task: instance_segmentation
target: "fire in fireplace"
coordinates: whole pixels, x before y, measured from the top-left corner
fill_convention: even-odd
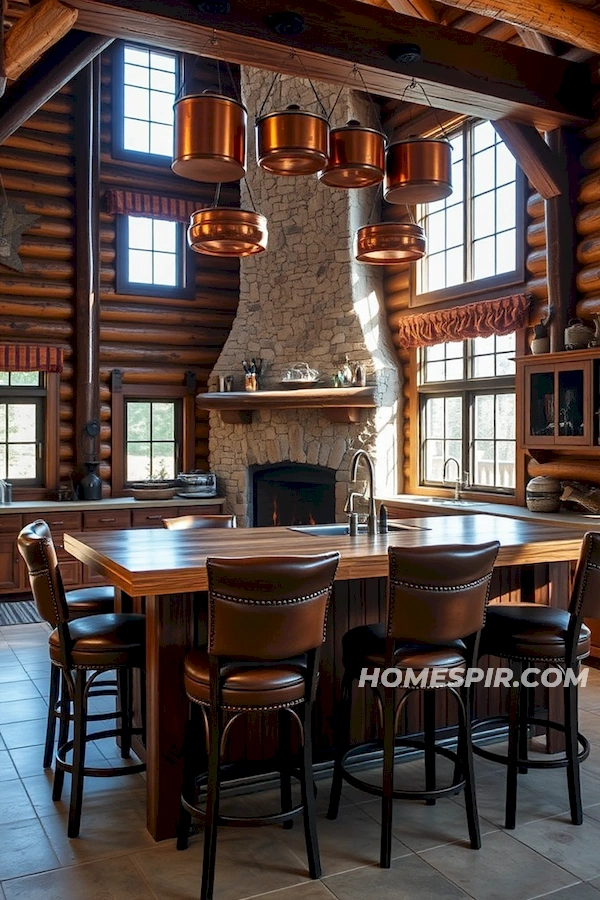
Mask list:
[[[254,527],[299,525],[312,524],[323,524],[335,521],[335,469],[289,462],[251,467],[253,510],[252,523]]]

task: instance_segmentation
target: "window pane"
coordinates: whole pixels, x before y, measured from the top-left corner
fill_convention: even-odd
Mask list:
[[[175,73],[176,68],[176,61],[174,56],[172,55],[161,54],[153,51],[150,56],[150,64],[153,68]]]
[[[168,286],[177,286],[176,257],[172,254],[154,253],[154,275],[153,280],[154,284],[158,284]]]
[[[173,403],[152,403],[152,440],[174,440],[174,429],[175,425],[174,418],[174,407]]]
[[[150,251],[130,250],[129,255],[129,281],[144,284],[152,284],[152,254]]]
[[[454,341],[441,346],[446,348],[446,358],[459,358],[462,360],[464,357],[464,343],[461,341]]]
[[[474,418],[474,433],[476,438],[481,439],[489,438],[494,436],[494,395],[483,395],[475,397]]]
[[[473,355],[482,355],[494,353],[495,347],[495,338],[493,335],[485,338],[480,337],[472,339],[472,351]]]
[[[150,458],[150,443],[131,443],[127,445],[126,476],[126,481],[140,481],[148,479],[151,475]]]
[[[473,204],[473,232],[476,239],[488,236],[496,232],[495,211],[495,196],[494,192],[489,192],[474,198]]]
[[[496,270],[495,261],[495,239],[491,237],[474,242],[473,246],[474,262],[473,261],[475,279],[485,278],[494,275]]]
[[[516,413],[515,406],[515,394],[501,394],[496,397],[497,405],[496,415],[498,435],[506,439],[515,440],[515,417]],[[514,446],[511,451],[514,453]]]
[[[36,458],[37,456],[35,444],[8,444],[8,466],[7,477],[10,479],[36,479]]]
[[[515,486],[515,448],[514,443],[498,441],[496,449],[497,450],[496,465],[496,479],[495,486],[514,490]]]
[[[462,246],[463,244],[464,234],[463,213],[464,208],[462,202],[448,208],[446,215],[446,223],[447,247]]]
[[[153,220],[154,230],[154,248],[165,253],[175,253],[176,249],[177,227],[174,221]]]
[[[445,374],[445,365],[443,361],[441,362],[431,362],[426,365],[426,376],[425,381],[430,382],[443,381]]]
[[[33,404],[24,404],[10,403],[8,407],[8,442],[35,442],[37,430],[36,425],[36,406]]]
[[[426,257],[427,265],[427,290],[434,291],[445,287],[445,255],[444,253]]]
[[[32,386],[36,387],[40,385],[40,372],[12,372],[10,375],[10,386]]]
[[[496,231],[500,232],[515,227],[516,213],[516,185],[513,183],[500,188],[497,192],[496,209]]]
[[[0,385],[8,385],[9,383],[9,373],[7,372],[0,372]]]
[[[6,442],[7,438],[7,417],[8,409],[7,404],[3,403],[4,404],[0,404],[0,441]]]
[[[496,133],[491,123],[486,121],[476,125],[473,130],[473,135],[474,151],[477,152],[493,145],[496,139]]]
[[[460,397],[448,397],[446,400],[446,438],[460,439],[462,436],[462,401]]]
[[[496,374],[495,369],[495,359],[493,355],[477,356],[473,360],[473,377],[477,378],[482,377],[492,377]]]
[[[154,69],[150,73],[150,86],[153,90],[165,92],[171,95],[170,101],[172,105],[176,91],[175,74]]]
[[[149,126],[148,123],[132,119],[125,119],[124,124],[124,145],[126,149],[139,152],[148,153],[150,144]]]
[[[173,129],[172,125],[168,125],[152,123],[150,125],[150,153],[171,157],[173,154]]]
[[[445,355],[445,344],[436,344],[425,348],[425,358],[426,362],[434,361],[435,360],[444,359]]]
[[[462,158],[458,162],[454,158],[452,168],[452,182],[453,192],[447,202],[450,202],[463,199],[464,193],[464,162]]]
[[[150,99],[150,117],[152,122],[165,123],[172,126],[174,116],[173,107],[173,96],[160,92],[152,92]]]
[[[124,90],[124,115],[129,118],[147,120],[149,116],[149,92],[141,88],[125,85]]]
[[[139,66],[143,66],[147,67],[149,64],[149,51],[145,49],[137,48],[130,46],[124,46],[124,59],[126,63],[132,63]]]
[[[491,148],[475,155],[473,159],[473,190],[474,196],[494,189],[495,184],[495,179],[494,164],[495,160],[494,153],[494,149]]]
[[[444,398],[428,398],[425,406],[426,438],[443,438],[444,434]]]
[[[446,245],[445,212],[441,211],[433,215],[430,215],[427,220],[427,242],[428,252],[432,254],[440,251],[444,249]]]
[[[515,352],[515,332],[504,335],[496,335],[496,348],[498,352]]]
[[[171,479],[175,477],[174,443],[157,442],[152,443],[152,477],[162,479]]]
[[[128,221],[129,248],[148,250],[153,249],[153,229],[152,231],[153,219],[143,217],[129,216]]]
[[[5,443],[0,446],[0,478],[5,479],[8,477],[6,468],[7,462],[7,448]]]
[[[446,380],[460,380],[463,376],[463,360],[448,360],[446,366]]]
[[[498,143],[496,150],[496,163],[497,167],[496,178],[496,184],[501,185],[515,180],[516,176],[516,164],[514,158],[504,143]]]
[[[516,270],[516,230],[510,230],[498,235],[496,239],[496,256],[497,260],[496,271],[499,274],[505,272],[510,272]]]
[[[496,375],[500,376],[503,375],[511,375],[515,373],[514,352],[513,350],[512,355],[508,354],[498,354],[496,357]]]
[[[149,87],[149,69],[133,65],[125,64],[124,71],[124,81],[126,85],[131,85],[145,88]]]
[[[463,246],[448,251],[446,255],[446,286],[450,287],[464,282],[464,257]]]
[[[126,429],[127,441],[140,441],[149,440],[151,435],[150,427],[151,417],[151,405],[147,402],[128,401],[127,404],[127,422]]]
[[[480,486],[494,486],[495,476],[494,441],[480,441],[478,440],[474,442],[474,461],[475,467],[473,483]]]

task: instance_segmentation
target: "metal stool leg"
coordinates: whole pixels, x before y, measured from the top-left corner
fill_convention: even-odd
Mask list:
[[[73,767],[68,829],[68,838],[74,838],[79,835],[80,827],[83,792],[86,740],[87,711],[86,670],[77,670],[75,678]]]
[[[211,706],[209,721],[210,725],[209,730],[210,738],[205,830],[204,851],[201,894],[201,900],[213,900],[217,839],[217,827],[219,808],[220,784],[220,748],[222,724],[222,714],[219,708]]]
[[[120,724],[122,732],[121,741],[121,759],[129,759],[131,754],[132,704],[132,669],[122,668],[117,670],[117,674],[118,694],[121,714],[120,717]]]
[[[56,709],[59,698],[60,684],[60,668],[54,665],[51,665],[48,715],[43,762],[43,768],[48,768],[52,765],[56,724]]]
[[[425,779],[426,791],[435,790],[436,786],[436,764],[435,741],[436,728],[435,721],[435,688],[423,691],[424,738],[425,746],[424,756],[425,764]],[[436,799],[427,799],[426,805],[435,805]]]
[[[583,821],[580,780],[580,766],[578,756],[579,751],[578,744],[578,692],[577,685],[571,684],[564,687],[564,697],[566,733],[567,777],[571,817],[573,825],[581,825]],[[579,664],[573,669],[576,676],[579,670]]]
[[[519,716],[520,720],[519,727],[519,758],[525,760],[528,758],[528,743],[529,731],[527,721],[530,705],[530,694],[533,689],[529,688],[525,685],[521,685],[520,689],[519,710]],[[527,774],[528,770],[526,767],[519,767],[519,774]]]
[[[514,829],[516,825],[516,812],[518,767],[517,763],[520,743],[520,716],[519,712],[520,702],[520,687],[512,685],[510,691],[509,734],[506,794],[505,825],[506,829]],[[515,681],[519,681],[519,673],[514,666],[513,671]]]
[[[465,801],[470,841],[472,849],[481,849],[481,841],[480,826],[477,808],[475,786],[473,751],[471,728],[471,698],[469,689],[465,688],[460,695],[457,694],[459,709],[459,728],[458,753],[461,759],[465,782]]]
[[[335,734],[335,757],[333,777],[327,818],[332,820],[337,818],[341,796],[343,781],[341,761],[345,751],[349,747],[350,735],[351,699],[353,678],[345,671],[341,685],[341,694],[340,703],[336,719]]]
[[[309,872],[311,879],[319,879],[322,873],[318,843],[316,820],[315,790],[312,765],[312,704],[309,700],[303,704],[303,739],[301,773],[301,786],[303,810],[303,817]]]
[[[394,776],[395,719],[394,689],[385,687],[383,691],[383,740],[384,750],[383,754],[382,807],[381,842],[380,851],[380,868],[389,868],[391,863],[392,825]]]
[[[292,796],[291,773],[291,721],[290,714],[284,708],[278,711],[278,746],[280,781],[280,787],[281,807],[282,813],[293,809]],[[291,829],[293,826],[293,820],[289,819],[283,822],[284,829]]]
[[[60,697],[60,709],[59,728],[58,747],[61,748],[66,742],[68,738],[71,700],[67,680],[61,668],[59,670],[60,680],[61,684]],[[52,797],[53,801],[57,801],[61,800],[65,771],[56,764],[55,767]]]

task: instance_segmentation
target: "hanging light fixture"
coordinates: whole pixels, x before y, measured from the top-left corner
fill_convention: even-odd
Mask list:
[[[371,223],[377,200],[380,195],[381,187],[375,194],[367,224],[358,229],[354,237],[354,257],[359,262],[374,265],[392,265],[404,262],[412,262],[420,259],[426,254],[426,237],[424,231],[414,220],[411,210],[407,206],[408,222],[387,222]]]
[[[207,255],[219,257],[243,257],[257,254],[266,250],[268,239],[267,218],[254,210],[218,207],[218,201],[221,185],[217,185],[213,206],[195,211],[191,216],[187,234],[190,247],[196,252]],[[248,186],[252,207],[254,202]]]
[[[385,144],[385,134],[375,129],[361,126],[359,121],[352,119],[344,126],[330,130],[330,152],[326,167],[319,175],[319,179],[322,183],[332,187],[347,188],[361,188],[376,185],[382,181],[384,174]]]
[[[409,89],[420,89],[436,118],[442,138],[413,137],[392,143],[387,147],[385,157],[384,198],[388,203],[413,205],[419,203],[435,202],[447,198],[452,192],[452,147],[448,139],[442,123],[423,86],[413,79],[402,94],[402,100]]]

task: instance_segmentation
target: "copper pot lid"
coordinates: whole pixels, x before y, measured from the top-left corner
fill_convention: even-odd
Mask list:
[[[268,240],[268,230],[266,217],[254,211],[212,207],[198,210],[192,214],[187,234],[190,247],[196,252],[219,257],[243,257],[262,252],[266,249]]]
[[[330,130],[330,149],[327,166],[319,175],[319,180],[328,186],[347,189],[368,187],[380,183],[384,177],[385,143],[385,135],[376,129],[361,126],[359,121],[352,119],[344,126]]]
[[[446,139],[410,138],[388,145],[385,156],[384,199],[389,203],[407,204],[428,203],[444,199],[452,193],[452,146]]]
[[[256,155],[259,166],[272,174],[281,175],[305,175],[316,174],[326,166],[329,152],[329,125],[327,119],[322,115],[302,110],[295,104],[291,104],[286,109],[259,117],[256,122]]]
[[[213,91],[205,91],[199,94],[192,94],[179,98],[174,105],[175,113],[174,146],[172,169],[176,174],[189,179],[213,183],[235,181],[244,177],[246,169],[246,147],[247,111],[243,104],[232,98]]]
[[[354,238],[354,256],[360,262],[377,265],[392,265],[397,263],[415,261],[421,259],[426,253],[426,240],[423,228],[413,223],[401,223],[387,222],[364,226],[357,231]]]

